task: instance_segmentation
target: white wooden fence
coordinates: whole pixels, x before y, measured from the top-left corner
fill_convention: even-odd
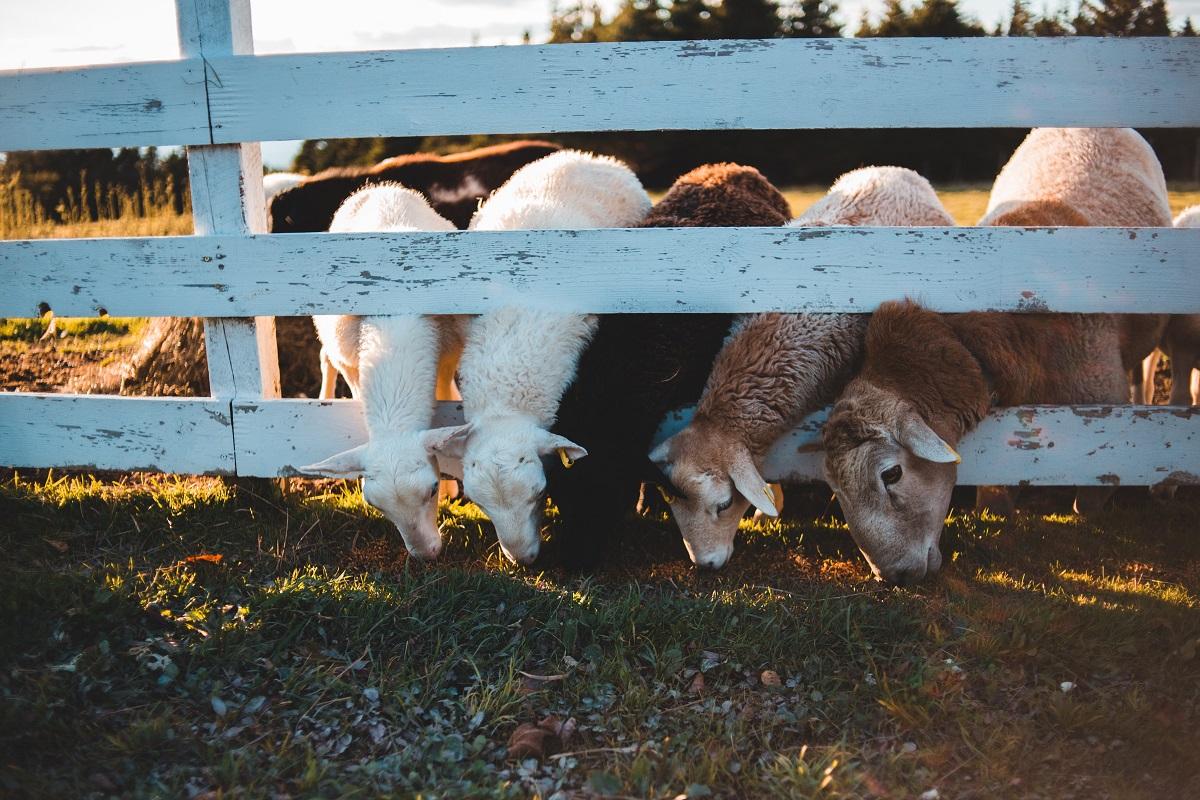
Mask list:
[[[572,45],[252,56],[249,0],[177,0],[180,61],[0,73],[0,150],[181,144],[188,146],[196,236],[0,242],[0,316],[32,316],[43,301],[61,315],[204,315],[213,398],[178,399],[0,393],[0,465],[277,476],[363,440],[365,432],[358,402],[280,399],[273,315],[396,311],[476,313],[514,302],[596,313],[797,310],[863,312],[888,299],[912,296],[942,310],[1200,313],[1200,231],[1161,229],[691,229],[265,236],[259,141],[318,137],[659,129],[1099,126],[1200,127],[1200,39],[980,39],[788,40]],[[1105,484],[1200,483],[1200,409],[1121,406],[998,409],[962,443],[962,483]],[[817,478],[820,413],[779,442],[767,464],[768,477]],[[441,404],[443,423],[462,417],[454,404]],[[664,420],[662,435],[681,426],[685,412]]]

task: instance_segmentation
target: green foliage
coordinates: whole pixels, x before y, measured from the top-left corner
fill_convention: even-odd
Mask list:
[[[783,4],[775,0],[624,0],[610,19],[606,19],[597,4],[578,2],[564,8],[555,7],[552,13],[550,43],[574,42],[768,38],[789,37],[839,36],[842,28],[832,17],[838,7],[830,0],[805,0]]]
[[[1082,0],[1079,11],[1073,21],[1074,32],[1078,35],[1095,36],[1169,36],[1170,32],[1165,0]]]
[[[855,36],[882,37],[961,37],[984,36],[986,32],[978,22],[962,16],[959,10],[957,0],[924,0],[911,10],[906,8],[901,0],[887,0],[883,17],[877,25],[872,25],[865,16]]]

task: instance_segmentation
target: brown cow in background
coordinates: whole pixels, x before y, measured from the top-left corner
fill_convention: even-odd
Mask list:
[[[369,183],[396,182],[425,195],[434,209],[458,228],[465,229],[479,202],[501,186],[518,168],[561,149],[553,143],[522,140],[444,156],[424,153],[396,156],[369,167],[340,167],[327,169],[280,193],[272,199],[269,209],[269,230],[274,233],[326,231],[336,211],[347,197]]]

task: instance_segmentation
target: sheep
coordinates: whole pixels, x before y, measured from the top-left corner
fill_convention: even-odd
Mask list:
[[[270,231],[276,233],[325,231],[344,200],[367,184],[390,181],[400,183],[425,195],[435,211],[451,221],[458,228],[465,228],[483,198],[501,185],[519,168],[558,150],[558,145],[539,141],[517,141],[444,156],[422,153],[392,157],[370,167],[348,167],[330,168],[306,179],[300,184],[274,197],[269,206]]]
[[[1154,375],[1157,369],[1160,352],[1165,352],[1170,360],[1172,375],[1171,391],[1168,401],[1169,405],[1200,405],[1200,314],[1180,314],[1171,316],[1157,349],[1144,360],[1143,372],[1144,402],[1152,405],[1154,394]],[[1200,228],[1200,204],[1186,209],[1177,216],[1173,222],[1175,228]]]
[[[307,176],[291,172],[276,172],[264,175],[263,182],[265,200],[267,204],[268,215],[273,198],[282,192],[291,189],[306,180]]]
[[[541,457],[556,453],[566,465],[585,457],[588,451],[574,441],[550,431],[561,396],[575,374],[578,358],[597,329],[597,316],[503,307],[472,320],[458,373],[467,424],[439,430],[436,451],[462,459],[464,492],[486,512],[494,525],[502,552],[513,562],[527,566],[537,558],[540,548],[540,523],[546,479]],[[614,159],[568,150],[550,155],[521,169],[486,201],[470,224],[473,230],[625,228],[640,221],[650,209],[651,202],[632,170]]]
[[[670,507],[692,561],[701,567],[720,568],[729,558],[740,519],[751,504],[768,516],[778,516],[777,495],[761,477],[760,469],[769,448],[805,416],[833,400],[848,380],[860,357],[866,322],[865,314],[762,313],[740,317],[716,359],[690,425],[656,447],[650,456],[670,482]],[[867,167],[845,174],[835,182],[826,196],[788,226],[886,225],[891,226],[950,226],[954,224],[929,183],[914,171],[895,167]]]
[[[657,427],[667,412],[696,402],[715,357],[729,331],[733,315],[723,314],[605,314],[591,343],[581,358],[574,382],[565,392],[553,432],[588,445],[589,458],[570,468],[553,468],[549,474],[549,493],[561,515],[554,535],[563,563],[571,569],[590,568],[608,550],[622,516],[633,508],[641,482],[664,480],[647,457]],[[679,178],[639,227],[781,226],[792,216],[786,200],[756,169],[731,163],[702,166]]]
[[[428,436],[435,405],[435,382],[444,393],[462,348],[460,318],[404,314],[392,316],[315,316],[313,320],[322,343],[323,398],[331,397],[336,370],[341,372],[355,397],[362,400],[369,441],[303,468],[302,472],[340,478],[363,474],[363,494],[368,503],[382,511],[398,529],[410,553],[425,561],[438,557],[442,544],[436,520],[440,472]],[[451,231],[454,225],[432,210],[421,195],[400,185],[388,183],[363,189],[351,196],[337,212],[330,227],[333,232],[403,231]]]
[[[1127,319],[1112,315],[974,313],[942,316],[909,301],[883,303],[868,322],[862,367],[835,404],[823,431],[825,477],[837,494],[854,539],[878,578],[905,585],[940,569],[939,539],[960,459],[953,446],[993,407],[1032,403],[1122,403],[1128,394],[1123,350],[1130,339]],[[1157,226],[1169,219],[1162,173],[1143,139],[1127,129],[1034,129],[996,179],[984,224],[1052,225],[1071,224]]]

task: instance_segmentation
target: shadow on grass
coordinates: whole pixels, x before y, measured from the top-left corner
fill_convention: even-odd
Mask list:
[[[890,591],[873,584],[840,523],[829,517],[745,525],[730,571],[699,574],[681,560],[677,534],[662,520],[630,520],[611,566],[591,576],[519,571],[503,564],[479,515],[469,507],[445,515],[449,560],[430,567],[406,560],[397,536],[348,489],[332,483],[239,506],[217,480],[138,477],[115,483],[81,478],[7,481],[1,488],[0,646],[5,790],[27,795],[167,794],[239,789],[250,794],[432,793],[441,796],[520,796],[616,785],[629,796],[671,796],[699,784],[722,796],[852,796],[919,793],[935,786],[958,797],[1006,795],[1183,796],[1197,787],[1197,659],[1200,544],[1194,535],[1195,497],[1171,505],[1127,497],[1100,524],[1027,512],[1009,524],[970,515],[953,517],[945,538],[946,575],[914,592]],[[549,713],[577,720],[569,756],[522,764],[506,760],[504,743],[518,721],[533,721]]]

